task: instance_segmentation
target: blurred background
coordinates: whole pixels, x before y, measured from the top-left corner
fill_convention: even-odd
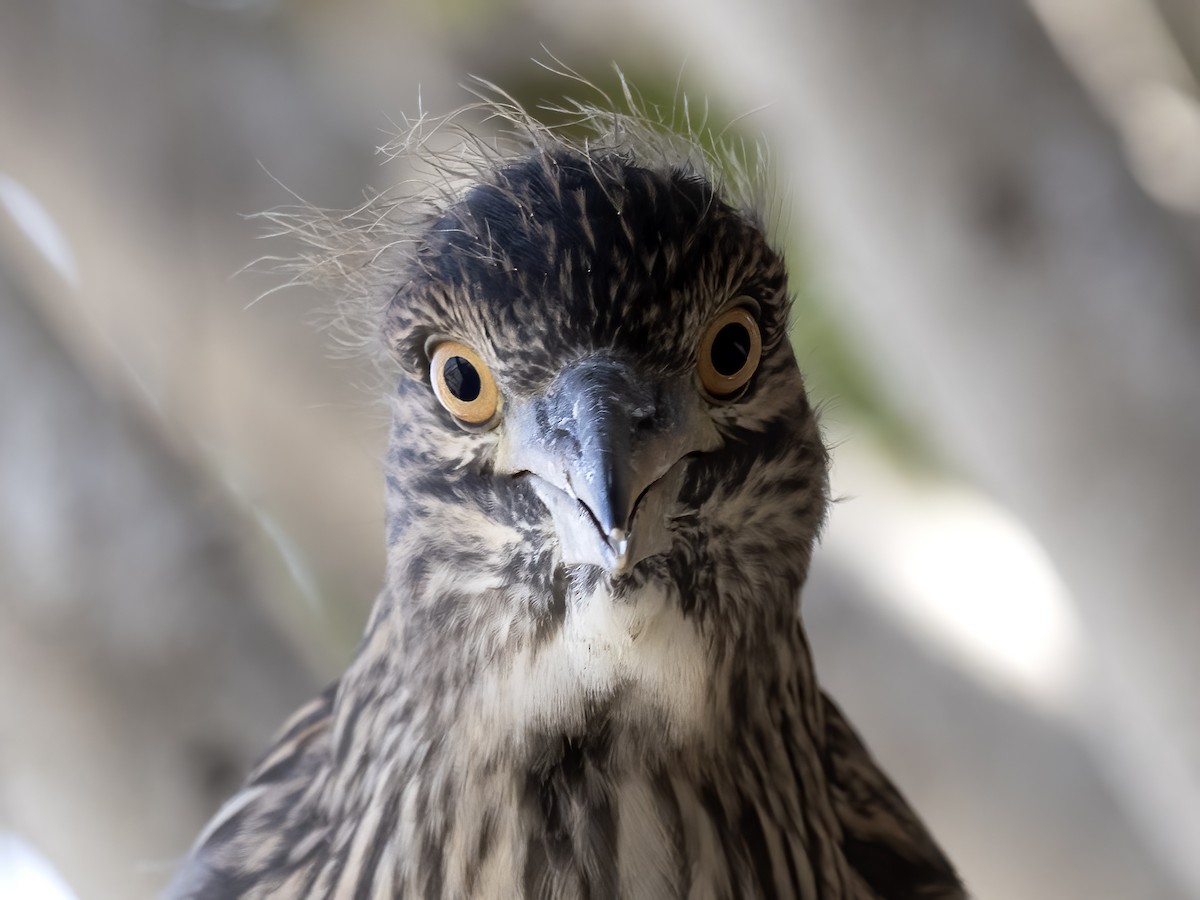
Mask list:
[[[279,280],[242,267],[261,254],[295,252],[245,216],[294,199],[342,209],[405,178],[404,164],[375,153],[404,114],[463,105],[468,75],[490,78],[530,105],[585,93],[529,62],[551,51],[600,85],[615,85],[614,61],[649,99],[708,98],[711,123],[769,144],[797,300],[793,339],[834,448],[836,505],[804,603],[821,676],[934,829],[978,898],[1200,898],[1200,104],[1200,4],[1195,0],[888,0],[579,0],[6,0],[0,7],[0,898],[151,898],[205,821],[290,710],[345,666],[381,577],[384,409],[364,362],[339,356],[315,322],[331,300],[299,289],[254,300]]]

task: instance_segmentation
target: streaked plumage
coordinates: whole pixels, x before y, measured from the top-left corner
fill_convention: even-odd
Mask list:
[[[799,615],[798,598],[827,505],[827,455],[787,339],[787,274],[753,207],[718,185],[710,159],[636,115],[577,109],[598,131],[583,145],[536,126],[503,99],[491,104],[524,134],[501,152],[467,139],[457,152],[431,157],[442,177],[417,216],[400,223],[386,210],[364,211],[357,228],[308,216],[291,224],[327,250],[354,293],[384,298],[383,333],[400,369],[387,464],[388,575],[354,662],[341,680],[292,719],[273,748],[203,834],[172,888],[171,897],[458,898],[962,898],[950,864],[817,684]],[[459,375],[429,363],[446,340],[497,386],[499,409],[482,425],[463,426],[435,394],[430,381]],[[707,353],[723,372],[739,365],[752,331],[761,336],[761,359],[745,386],[715,399],[696,369]],[[730,309],[748,309],[754,322],[713,337],[710,325]]]

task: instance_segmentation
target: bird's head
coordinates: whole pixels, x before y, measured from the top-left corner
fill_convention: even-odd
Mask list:
[[[402,472],[406,461],[445,478],[440,487],[421,482],[452,506],[475,506],[498,524],[528,529],[528,544],[515,548],[518,558],[547,556],[555,565],[595,567],[597,575],[621,583],[652,559],[651,572],[677,549],[698,565],[708,543],[753,524],[757,511],[741,506],[765,487],[747,480],[757,463],[777,462],[780,479],[758,502],[787,507],[792,463],[813,479],[798,491],[809,514],[783,526],[793,534],[761,534],[781,551],[810,539],[824,501],[823,459],[799,373],[786,338],[789,301],[785,268],[753,213],[730,206],[703,175],[682,168],[648,168],[627,154],[544,148],[496,167],[428,222],[387,310],[387,335],[407,374],[400,387],[394,439]]]
[[[389,456],[389,586],[375,616],[400,618],[406,638],[438,660],[461,659],[471,672],[507,664],[568,632],[590,660],[615,626],[621,641],[634,641],[658,619],[673,623],[663,646],[688,643],[709,661],[742,653],[794,625],[798,595],[827,502],[826,456],[788,339],[789,298],[785,266],[764,233],[758,212],[725,197],[706,168],[655,154],[650,161],[622,142],[580,145],[538,131],[519,153],[490,157],[437,197],[428,214],[404,232],[398,263],[379,263],[386,289],[385,337],[400,367]]]

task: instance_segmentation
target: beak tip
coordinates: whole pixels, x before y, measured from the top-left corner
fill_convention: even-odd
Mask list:
[[[630,544],[629,537],[625,530],[615,526],[608,532],[608,542],[613,552],[614,558],[614,567],[617,572],[623,572],[628,568]]]

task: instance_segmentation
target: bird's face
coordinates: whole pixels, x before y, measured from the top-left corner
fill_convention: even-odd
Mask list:
[[[430,222],[388,309],[386,333],[404,368],[393,430],[391,494],[392,565],[405,585],[437,581],[442,597],[420,614],[436,627],[467,629],[487,617],[477,631],[537,634],[577,598],[598,590],[617,602],[646,594],[729,635],[778,626],[780,607],[791,615],[825,505],[826,457],[787,338],[786,270],[756,224],[723,202],[709,184],[694,176],[639,167],[621,158],[556,152],[537,155],[501,168]],[[444,598],[468,595],[458,607]]]

